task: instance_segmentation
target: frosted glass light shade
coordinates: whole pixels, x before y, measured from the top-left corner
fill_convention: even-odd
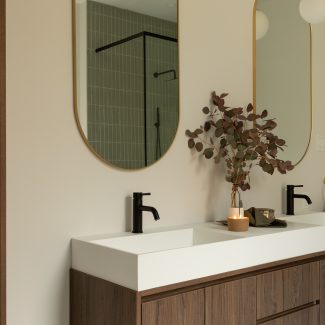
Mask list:
[[[264,37],[266,34],[269,28],[269,22],[268,18],[265,14],[265,13],[259,10],[257,10],[256,13],[256,40],[258,40]]]
[[[323,0],[301,0],[299,7],[299,10],[301,15],[304,20],[310,23],[319,23],[325,21],[325,1]]]

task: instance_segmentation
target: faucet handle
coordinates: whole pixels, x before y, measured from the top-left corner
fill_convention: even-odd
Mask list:
[[[142,198],[144,196],[151,195],[151,193],[146,193],[138,192],[134,192],[133,195],[134,198]]]
[[[298,187],[300,188],[304,186],[302,185],[287,185],[287,189],[292,189]]]

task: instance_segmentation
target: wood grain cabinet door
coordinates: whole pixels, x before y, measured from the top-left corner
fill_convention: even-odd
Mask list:
[[[256,277],[254,276],[213,286],[205,289],[206,297],[206,325],[252,325],[256,324]]]
[[[260,324],[263,325],[319,325],[319,305],[315,305],[315,306],[305,309],[299,311],[279,318]]]
[[[142,303],[142,325],[204,325],[204,304],[205,300],[204,293],[204,289],[200,289],[180,294]]]
[[[320,325],[325,325],[325,260],[321,260],[320,263]]]
[[[320,296],[319,283],[319,262],[314,262],[265,273],[257,276],[257,320],[266,317],[304,305],[318,300]]]

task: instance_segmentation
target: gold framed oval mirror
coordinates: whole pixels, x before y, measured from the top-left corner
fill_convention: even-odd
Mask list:
[[[74,112],[78,128],[84,141],[93,154],[105,163],[124,169],[139,169],[152,165],[166,153],[175,138],[179,121],[178,20],[178,0],[138,0],[134,1],[124,0],[73,0],[74,68]]]
[[[312,130],[312,38],[311,25],[303,20],[299,12],[299,6],[300,0],[255,0],[253,19],[253,44],[254,106],[257,113],[267,109],[271,117],[275,118],[278,125],[277,132],[279,137],[285,139],[287,147],[285,151],[279,153],[279,159],[289,160],[296,165],[303,159],[309,148]]]

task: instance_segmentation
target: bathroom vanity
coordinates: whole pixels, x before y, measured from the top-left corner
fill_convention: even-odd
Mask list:
[[[319,213],[301,216],[288,217],[288,227],[283,229],[263,229],[251,228],[248,233],[233,234],[228,232],[221,226],[211,223],[157,231],[141,235],[134,235],[127,233],[105,236],[96,236],[72,240],[71,298],[71,325],[101,325],[105,324],[122,325],[180,325],[227,324],[304,325],[325,324],[325,213]]]

